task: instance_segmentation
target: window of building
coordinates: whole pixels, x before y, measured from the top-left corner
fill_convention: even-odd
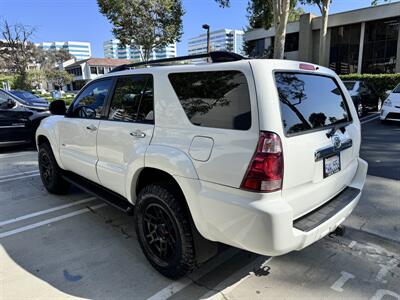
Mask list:
[[[250,57],[263,57],[265,53],[265,40],[263,37],[262,39],[252,40],[245,43],[246,47],[247,47],[246,51]]]
[[[329,66],[333,70],[338,74],[343,74],[356,73],[358,70],[358,61],[360,38],[361,28],[361,24],[354,24],[350,25],[342,26],[331,28],[330,60]]]
[[[75,67],[77,68],[66,69],[66,71],[70,74],[77,76],[81,76],[82,75],[82,71],[81,67]]]
[[[395,68],[397,51],[397,47],[399,31],[399,24],[400,18],[394,18],[392,19],[387,19],[369,22],[365,23],[365,30],[363,54],[362,73],[395,73]]]
[[[98,67],[98,74],[104,74],[105,72],[105,68],[103,67]]]
[[[91,74],[98,74],[97,69],[97,67],[92,67],[94,66],[90,67],[90,70]]]
[[[298,51],[299,49],[299,33],[297,32],[293,33],[290,33],[286,35],[285,40],[285,50],[283,51],[287,52]]]
[[[118,78],[110,108],[108,119],[110,120],[126,122],[154,123],[154,117],[153,80],[152,75],[135,75],[133,76],[122,77]]]
[[[247,130],[251,127],[251,111],[249,91],[246,78],[243,73],[236,71],[214,71],[210,72],[201,72],[177,73],[169,74],[169,78],[172,85],[187,116],[193,125],[199,126],[228,129]]]
[[[94,82],[86,87],[80,94],[73,104],[72,109],[72,116],[82,118],[99,119],[101,115],[104,105],[105,100],[109,92],[112,83],[112,79],[107,79]]]

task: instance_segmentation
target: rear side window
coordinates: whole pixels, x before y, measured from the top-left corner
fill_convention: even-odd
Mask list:
[[[393,93],[400,93],[400,83],[398,86],[397,84],[397,88],[396,86],[394,90],[393,88]]]
[[[211,71],[209,72],[201,72],[177,73],[169,74],[169,78],[172,85],[187,116],[192,124],[199,126],[228,129],[247,130],[251,127],[251,111],[249,91],[247,81],[245,75],[238,71]]]
[[[307,132],[308,131],[321,129],[334,124],[347,122],[351,120],[350,117],[347,104],[339,87],[333,78],[323,76],[299,73],[277,72],[275,75],[276,83],[280,100],[281,113],[284,130],[287,135],[293,135]]]

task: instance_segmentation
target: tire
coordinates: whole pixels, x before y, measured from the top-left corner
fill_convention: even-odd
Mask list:
[[[61,171],[53,154],[51,147],[48,143],[44,143],[39,146],[38,158],[39,164],[39,169],[42,182],[45,187],[47,191],[53,194],[66,194],[69,190],[70,184],[61,177]]]
[[[185,208],[179,200],[179,193],[174,192],[174,188],[161,184],[152,184],[144,187],[140,192],[135,207],[135,227],[138,239],[143,252],[152,266],[163,275],[172,279],[177,279],[194,270],[195,266],[195,250],[190,220]]]

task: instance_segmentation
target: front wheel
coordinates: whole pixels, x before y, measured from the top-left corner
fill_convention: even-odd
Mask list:
[[[186,210],[178,199],[179,195],[166,185],[151,184],[143,188],[139,194],[135,207],[135,226],[138,239],[141,247],[146,257],[152,266],[162,274],[168,278],[177,279],[192,271],[195,266],[195,255],[194,244],[190,222]]]
[[[361,118],[363,116],[364,112],[364,108],[362,103],[360,101],[357,105],[357,113],[359,118]]]
[[[51,148],[48,143],[44,143],[39,146],[38,158],[40,174],[42,182],[45,187],[50,193],[57,194],[64,194],[68,192],[70,185],[61,175],[61,170],[58,165]]]

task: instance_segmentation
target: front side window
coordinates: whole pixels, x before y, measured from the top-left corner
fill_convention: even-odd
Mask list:
[[[135,75],[133,76],[119,77],[116,84],[115,90],[111,104],[108,118],[109,120],[129,122],[138,122],[151,123],[154,121],[153,94],[153,80],[151,75]]]
[[[74,117],[96,119],[100,118],[102,112],[104,108],[105,100],[110,90],[112,82],[112,79],[107,79],[94,82],[85,88],[74,102],[72,109],[72,116]]]
[[[2,91],[0,91],[0,109],[4,109],[8,108],[7,102],[8,98],[10,98],[7,94]]]
[[[326,76],[286,72],[276,72],[275,78],[279,96],[283,127],[286,134],[291,135],[302,133],[313,130],[317,130],[334,124],[347,122],[351,120],[345,99],[339,87],[334,79]]]
[[[169,79],[187,116],[191,123],[197,126],[241,130],[248,130],[251,126],[251,110],[249,90],[245,75],[239,71],[211,71],[209,72],[201,72],[175,73],[169,74]]]

